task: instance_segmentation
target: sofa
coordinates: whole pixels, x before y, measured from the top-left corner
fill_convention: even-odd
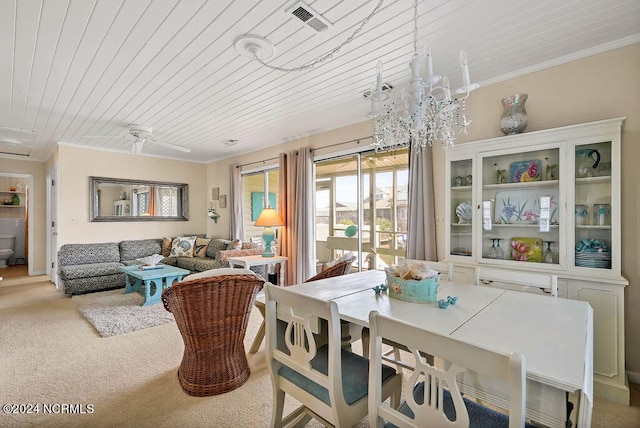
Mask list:
[[[145,239],[141,240],[126,240],[118,242],[82,244],[63,244],[58,252],[58,279],[65,294],[74,295],[125,287],[125,274],[121,271],[122,266],[141,264],[141,258],[153,255],[167,255],[167,250],[163,251],[163,239]],[[227,258],[233,256],[245,256],[261,254],[262,250],[260,244],[244,243],[241,249],[232,249],[230,240],[214,238],[207,243],[206,252],[202,257],[192,256],[168,256],[163,258],[160,263],[183,268],[195,273],[217,268],[229,267]],[[251,268],[264,278],[267,276],[263,265]]]

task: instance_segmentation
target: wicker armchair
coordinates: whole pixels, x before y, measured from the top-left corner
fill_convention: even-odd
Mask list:
[[[178,370],[178,376],[181,387],[188,394],[194,396],[207,396],[225,393],[240,387],[248,380],[250,373],[243,342],[255,296],[263,288],[264,280],[258,276],[245,274],[233,274],[216,276],[182,282],[164,290],[162,294],[162,299],[165,309],[173,314],[185,345],[183,358]]]
[[[305,283],[328,278],[345,275],[350,273],[351,266],[356,259],[356,257],[352,257],[351,259],[338,263],[331,267],[306,280]],[[254,304],[263,316],[263,321],[255,337],[251,347],[248,353],[253,353],[257,352],[264,338],[265,332],[265,303],[256,300]]]
[[[338,263],[333,266],[326,269],[322,271],[316,275],[306,280],[305,282],[310,282],[322,279],[339,276],[345,275],[349,273],[352,265],[356,258],[357,257],[352,257],[351,259]]]

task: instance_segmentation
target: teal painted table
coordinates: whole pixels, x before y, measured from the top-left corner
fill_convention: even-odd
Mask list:
[[[160,302],[162,290],[171,286],[175,282],[180,282],[184,275],[188,275],[191,271],[167,265],[157,269],[141,270],[137,264],[132,266],[125,266],[121,268],[126,276],[126,281],[124,294],[138,292],[143,295],[145,299],[141,306],[145,306]]]

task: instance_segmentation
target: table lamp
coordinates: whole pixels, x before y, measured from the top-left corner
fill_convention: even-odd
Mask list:
[[[254,225],[264,227],[264,231],[262,237],[265,243],[265,249],[261,257],[274,257],[274,254],[271,248],[271,244],[275,237],[275,232],[272,226],[283,226],[284,224],[275,209],[269,207],[264,209],[263,209]]]

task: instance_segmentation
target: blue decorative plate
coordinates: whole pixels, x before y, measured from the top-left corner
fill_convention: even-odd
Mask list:
[[[353,225],[349,225],[345,230],[345,236],[350,237],[354,237],[357,233],[357,226]]]

